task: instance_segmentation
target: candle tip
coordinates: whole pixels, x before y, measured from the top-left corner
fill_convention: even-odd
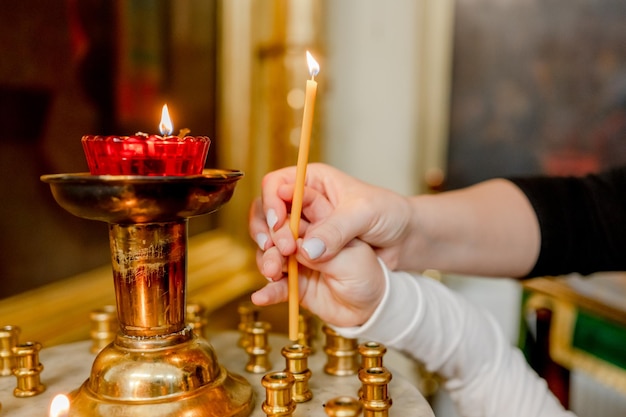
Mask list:
[[[311,53],[307,50],[306,53],[307,60],[309,71],[310,76],[313,78],[318,75],[319,71],[320,71],[320,67],[318,63],[313,57]]]
[[[162,113],[160,122],[159,127],[160,133],[164,136],[168,136],[172,134],[173,130],[173,125],[169,113],[167,105],[165,103],[162,109]]]

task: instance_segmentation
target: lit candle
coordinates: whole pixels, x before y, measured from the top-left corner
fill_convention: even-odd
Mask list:
[[[159,126],[160,133],[165,136],[170,136],[173,131],[173,125],[170,117],[168,108],[166,103],[162,108],[161,118]]]
[[[66,395],[58,394],[53,399],[50,406],[49,417],[68,417],[69,413],[70,404],[69,399]]]
[[[317,83],[314,79],[320,69],[319,65],[308,51],[306,53],[309,71],[311,79],[307,81],[301,134],[300,138],[295,186],[290,217],[290,229],[295,239],[298,239],[298,232],[302,209],[302,204],[308,159],[313,118],[317,88]],[[289,336],[290,341],[298,341],[299,300],[298,265],[295,255],[289,256],[288,269],[288,285],[289,289],[288,294]]]
[[[90,135],[83,136],[82,141],[83,147],[89,168],[92,175],[131,175],[174,176],[197,175],[202,173],[211,141],[207,136],[186,136],[188,129],[182,129],[178,135],[172,136],[173,126],[167,105],[163,105],[159,127],[160,135],[155,134],[137,133],[131,136],[112,136]]]

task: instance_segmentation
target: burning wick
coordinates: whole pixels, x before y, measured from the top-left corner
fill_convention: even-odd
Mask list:
[[[173,130],[173,125],[169,113],[168,109],[167,104],[163,105],[161,118],[159,128],[161,135],[168,136],[172,134]]]
[[[309,73],[311,77],[311,80],[314,80],[315,76],[317,76],[320,70],[320,66],[310,53],[309,51],[306,51],[307,62],[309,70]]]
[[[70,404],[69,399],[66,395],[58,394],[53,399],[51,403],[50,408],[49,417],[68,417],[69,413]]]
[[[307,50],[306,55],[311,79],[307,80],[304,109],[301,133],[298,156],[295,186],[290,217],[290,229],[295,239],[298,238],[299,225],[302,209],[304,188],[310,143],[310,138],[311,134],[317,87],[317,83],[314,79],[320,69],[319,64]],[[289,339],[293,341],[298,341],[299,299],[298,268],[298,264],[294,255],[290,255],[288,265],[288,305],[289,327]]]

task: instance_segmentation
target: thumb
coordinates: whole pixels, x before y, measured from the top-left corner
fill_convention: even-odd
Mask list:
[[[365,233],[369,228],[368,222],[365,218],[357,216],[358,212],[349,208],[342,208],[338,207],[327,217],[321,221],[311,217],[311,223],[300,245],[309,260],[316,261],[326,261],[332,258],[336,255],[350,242],[355,238]]]

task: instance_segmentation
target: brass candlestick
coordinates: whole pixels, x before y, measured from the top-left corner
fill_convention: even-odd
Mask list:
[[[200,175],[177,177],[71,174],[46,175],[41,179],[50,185],[54,197],[61,207],[78,217],[108,222],[114,283],[120,331],[114,342],[103,349],[95,359],[89,379],[79,388],[70,394],[70,417],[107,417],[148,415],[154,417],[239,417],[248,416],[252,409],[252,388],[244,378],[229,372],[218,363],[215,352],[207,341],[196,336],[185,320],[186,304],[187,222],[190,217],[214,212],[229,200],[242,173],[229,170],[206,170]]]

